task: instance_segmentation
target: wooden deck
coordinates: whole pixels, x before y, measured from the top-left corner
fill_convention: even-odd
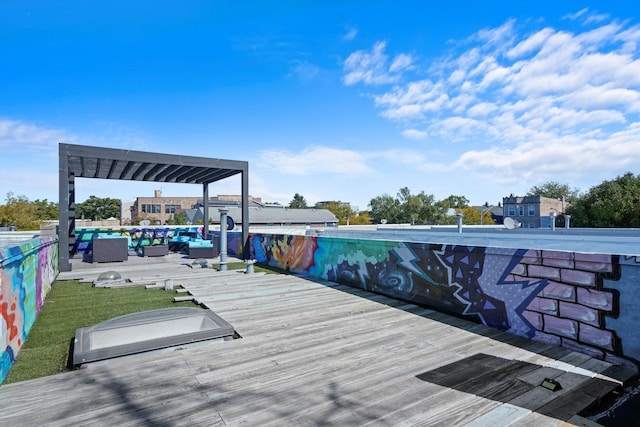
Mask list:
[[[58,279],[82,277],[90,281],[103,271],[115,269],[134,281],[149,281],[172,278],[203,304],[232,324],[242,339],[208,343],[97,363],[79,370],[40,379],[0,386],[0,425],[110,425],[205,426],[247,425],[301,426],[312,425],[405,425],[542,426],[581,424],[574,415],[618,386],[615,367],[581,354],[540,344],[420,307],[345,286],[288,275],[245,274],[235,271],[221,272],[185,266],[186,261],[171,256],[160,259],[134,259],[118,265],[79,265]],[[555,378],[563,389],[553,392],[538,386],[544,378]]]

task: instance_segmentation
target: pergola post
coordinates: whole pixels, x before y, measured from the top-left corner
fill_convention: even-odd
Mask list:
[[[63,152],[62,146],[59,147],[59,213],[58,236],[58,268],[60,272],[72,271],[69,257],[72,247],[75,242],[71,242],[73,236],[75,236],[75,218],[71,215],[75,216],[74,209],[71,208],[75,206],[73,193],[74,185],[74,177],[69,171],[67,154]]]
[[[249,237],[249,228],[250,224],[249,219],[249,200],[248,167],[247,163],[245,168],[241,174],[241,183],[242,191],[241,189],[242,203],[242,238],[243,250],[242,257],[246,260],[250,258],[250,242],[248,241]]]
[[[207,240],[209,232],[209,202],[208,204],[209,196],[209,184],[204,182],[203,187],[203,239]]]

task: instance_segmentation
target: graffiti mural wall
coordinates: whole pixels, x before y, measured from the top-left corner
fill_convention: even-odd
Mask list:
[[[518,335],[547,343],[572,349],[637,371],[640,358],[640,340],[636,331],[640,328],[640,312],[636,307],[640,292],[640,258],[605,254],[588,254],[572,252],[484,247],[306,236],[250,234],[251,255],[259,262],[290,271],[309,275],[424,305]]]
[[[18,245],[0,249],[0,383],[4,380],[38,315],[51,286],[58,274],[58,249],[57,238],[51,237],[42,237]]]

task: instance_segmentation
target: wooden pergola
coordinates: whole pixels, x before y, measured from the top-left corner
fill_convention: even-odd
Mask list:
[[[68,144],[60,143],[59,151],[59,271],[71,271],[70,257],[75,243],[75,178],[91,178],[138,181],[195,184],[202,185],[204,205],[204,218],[209,218],[209,184],[241,173],[242,221],[242,239],[246,249],[249,228],[248,217],[248,162],[210,158],[166,154]],[[204,236],[208,236],[209,226],[207,221],[204,221]]]

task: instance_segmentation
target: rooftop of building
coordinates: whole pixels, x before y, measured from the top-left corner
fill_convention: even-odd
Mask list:
[[[79,424],[248,425],[409,425],[418,424],[461,425],[474,422],[484,426],[504,418],[529,425],[557,426],[579,421],[575,414],[618,385],[614,366],[585,355],[519,337],[418,306],[343,285],[290,275],[247,275],[240,271],[221,272],[189,268],[178,254],[160,258],[131,258],[126,264],[96,265],[73,259],[73,272],[61,273],[59,280],[79,278],[90,282],[107,268],[119,271],[125,278],[173,277],[187,293],[233,325],[241,339],[208,342],[87,364],[85,368],[44,378],[0,386],[0,418],[8,425]],[[548,377],[556,378],[564,387],[557,393],[539,386]]]

